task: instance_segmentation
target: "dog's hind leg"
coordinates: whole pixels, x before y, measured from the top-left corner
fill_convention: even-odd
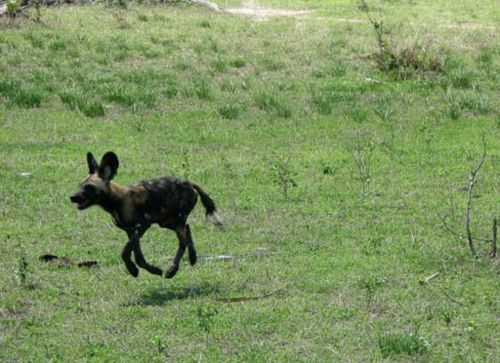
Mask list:
[[[187,231],[186,225],[185,225],[174,228],[176,233],[179,241],[178,249],[174,258],[166,273],[166,278],[170,278],[174,277],[177,272],[179,268],[180,262],[185,252],[186,248],[188,244]]]

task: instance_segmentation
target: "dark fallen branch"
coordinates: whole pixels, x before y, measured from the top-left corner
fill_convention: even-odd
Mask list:
[[[227,303],[240,302],[251,301],[264,299],[272,296],[276,295],[282,291],[280,290],[276,290],[270,293],[258,296],[248,296],[224,298],[216,298],[215,300],[219,302]]]
[[[53,265],[60,266],[64,266],[75,265],[79,267],[90,267],[97,266],[97,261],[92,260],[82,261],[75,263],[70,259],[66,257],[59,257],[54,255],[48,254],[46,254],[39,257],[39,260]]]
[[[495,217],[493,220],[493,228],[492,235],[493,237],[491,243],[492,241],[492,248],[490,253],[490,257],[493,258],[495,258],[497,254],[497,220]]]

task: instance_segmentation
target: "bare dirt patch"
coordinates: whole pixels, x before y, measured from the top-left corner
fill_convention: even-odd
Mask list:
[[[243,3],[243,7],[239,8],[233,8],[225,9],[225,11],[234,14],[244,15],[251,16],[259,20],[265,20],[271,17],[284,16],[295,16],[306,15],[314,12],[311,10],[291,10],[270,8],[266,8],[258,5],[255,0],[249,0],[244,2]]]

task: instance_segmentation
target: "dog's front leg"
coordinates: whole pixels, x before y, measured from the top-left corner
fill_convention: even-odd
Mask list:
[[[139,273],[139,271],[136,265],[132,262],[131,258],[131,254],[134,248],[134,244],[135,242],[133,238],[127,242],[127,243],[123,249],[121,255],[124,262],[128,270],[132,276],[137,277]]]

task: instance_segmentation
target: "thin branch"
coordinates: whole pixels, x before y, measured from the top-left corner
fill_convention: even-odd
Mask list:
[[[493,258],[495,258],[497,254],[497,220],[495,217],[493,220],[493,227],[492,236],[493,234],[492,243],[492,249],[490,253],[490,257]]]
[[[455,231],[449,227],[446,221],[447,216],[445,216],[443,217],[438,214],[438,216],[441,220],[443,224],[443,226],[447,231],[456,236],[464,239],[468,237]],[[489,239],[485,239],[476,237],[472,237],[473,240],[484,242],[491,242],[493,241]]]
[[[477,258],[477,253],[474,246],[470,226],[470,213],[472,196],[472,192],[474,187],[476,183],[476,175],[480,170],[485,160],[486,156],[486,144],[484,134],[483,137],[483,152],[482,157],[479,163],[474,170],[472,170],[469,176],[469,184],[467,196],[466,213],[466,217],[465,224],[467,236],[468,241],[470,250],[473,256]]]

